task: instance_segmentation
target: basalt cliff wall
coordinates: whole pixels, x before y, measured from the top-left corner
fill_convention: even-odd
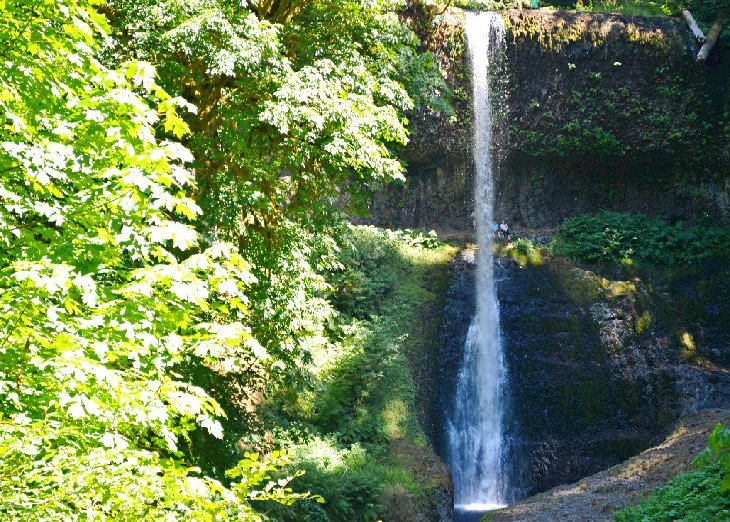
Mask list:
[[[566,216],[597,211],[602,208],[661,216],[671,221],[690,220],[707,214],[730,223],[730,161],[728,157],[728,65],[721,52],[707,65],[695,64],[696,45],[682,20],[660,17],[627,17],[621,15],[540,10],[503,12],[507,29],[506,62],[495,74],[508,93],[499,103],[496,133],[499,137],[496,215],[517,227],[532,229],[556,228]],[[374,195],[371,208],[376,224],[468,233],[473,230],[473,166],[471,158],[472,113],[470,75],[463,28],[464,11],[452,8],[442,15],[427,19],[412,12],[408,20],[422,36],[424,46],[437,55],[452,94],[453,116],[422,109],[411,117],[412,140],[401,156],[407,167],[407,183],[390,186]]]
[[[707,214],[730,224],[730,162],[728,158],[728,67],[717,55],[706,67],[695,64],[697,48],[683,22],[672,19],[551,11],[504,11],[507,32],[505,60],[494,79],[505,88],[498,115],[496,219],[505,219],[519,232],[540,235],[558,226],[567,216],[605,209],[644,213],[673,221],[694,219]],[[710,265],[681,270],[578,266],[565,259],[548,257],[540,264],[522,267],[508,257],[499,257],[497,271],[505,360],[508,370],[507,443],[513,500],[606,469],[661,441],[679,417],[706,408],[730,405],[730,299],[727,266]],[[373,220],[383,226],[421,228],[473,236],[473,169],[471,154],[472,119],[470,75],[463,30],[464,12],[454,9],[428,21],[413,13],[409,20],[438,58],[452,92],[453,115],[422,110],[412,116],[413,137],[402,156],[407,165],[407,182],[373,194]],[[443,336],[436,343],[429,378],[418,377],[427,406],[423,423],[437,451],[445,456],[444,428],[451,408],[465,337],[475,309],[473,251],[466,249],[453,260],[451,284],[441,320]]]
[[[546,256],[537,264],[520,265],[509,256],[497,256],[496,275],[507,377],[505,422],[510,502],[576,480],[617,464],[662,441],[679,418],[706,408],[730,407],[730,287],[726,284],[730,270],[724,263],[711,263],[682,270],[630,270],[617,266],[581,266],[563,258]],[[466,335],[475,310],[475,251],[466,248],[452,261],[452,281],[443,315],[443,331],[436,365],[439,369],[430,436],[438,453],[446,454],[444,427],[454,407],[453,398]]]

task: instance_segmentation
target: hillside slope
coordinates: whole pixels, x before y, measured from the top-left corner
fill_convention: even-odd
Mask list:
[[[540,521],[587,522],[613,520],[613,512],[624,507],[638,503],[642,497],[657,487],[668,483],[674,476],[692,469],[692,461],[706,445],[708,437],[718,422],[730,424],[730,410],[708,409],[683,417],[662,444],[647,450],[623,463],[572,484],[560,486],[524,500],[505,509],[487,515],[484,520],[492,522]]]

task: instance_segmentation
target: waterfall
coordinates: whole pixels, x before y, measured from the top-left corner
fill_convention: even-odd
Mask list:
[[[477,302],[476,315],[469,330],[464,348],[464,356],[457,383],[454,410],[448,425],[449,458],[455,489],[455,506],[457,511],[484,511],[503,506],[506,496],[503,486],[503,435],[502,424],[503,408],[502,391],[505,372],[500,338],[499,311],[494,278],[493,239],[492,231],[494,200],[493,157],[494,153],[492,112],[489,73],[505,44],[505,30],[503,18],[498,12],[467,13],[465,29],[472,68],[474,123],[473,153],[476,170],[475,193],[475,221],[478,240],[477,263]]]

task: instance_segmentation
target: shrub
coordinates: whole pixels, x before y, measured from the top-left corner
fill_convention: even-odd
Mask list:
[[[399,276],[409,269],[409,263],[404,256],[404,252],[410,249],[421,250],[433,250],[442,245],[433,231],[426,234],[408,229],[400,230],[379,229],[371,226],[351,227],[345,238],[347,245],[338,253],[338,259],[341,269],[331,275],[328,282],[332,288],[329,298],[338,311],[358,319],[368,319],[382,314],[382,306],[387,303]]]
[[[730,520],[730,453],[730,430],[718,423],[710,437],[708,446],[693,463],[700,469],[677,476],[668,486],[658,488],[639,505],[627,508],[616,513],[615,518],[617,522],[640,522],[649,521],[656,522]]]
[[[383,488],[382,475],[369,464],[366,451],[362,446],[355,444],[349,447],[343,447],[333,438],[314,437],[307,443],[292,448],[298,456],[297,466],[306,473],[295,479],[296,486],[308,490],[322,491],[326,496],[326,503],[321,505],[314,502],[305,502],[283,509],[273,504],[271,506],[275,513],[285,521],[298,521],[302,520],[322,522],[333,520],[376,520],[382,511],[379,501]]]
[[[639,522],[648,521],[657,522],[730,520],[730,499],[721,493],[718,487],[722,477],[719,464],[715,463],[704,468],[686,473],[676,477],[668,486],[657,488],[652,495],[639,505],[627,508],[616,513],[614,518],[618,522]]]
[[[681,223],[670,225],[659,219],[653,219],[641,214],[625,214],[603,211],[593,215],[584,215],[568,218],[559,229],[551,245],[552,252],[586,262],[618,261],[629,263],[636,261],[657,265],[670,265],[692,264],[707,258],[728,256],[730,252],[730,230],[726,227],[706,221],[701,222],[693,226],[686,226]]]
[[[713,431],[709,439],[708,447],[696,458],[695,464],[707,466],[712,465],[716,463],[720,465],[723,476],[722,480],[719,485],[719,490],[723,493],[727,494],[730,490],[730,429],[726,428],[722,424],[718,424]]]
[[[398,519],[397,510],[406,505],[420,504],[425,497],[424,486],[410,470],[408,459],[402,461],[391,453],[390,440],[403,438],[416,445],[426,440],[416,415],[416,393],[408,353],[424,345],[418,340],[427,335],[419,310],[433,300],[447,261],[456,250],[439,242],[434,233],[425,234],[409,230],[395,231],[366,226],[353,226],[342,232],[342,244],[332,269],[326,276],[328,298],[335,310],[311,351],[311,360],[303,364],[310,377],[308,388],[277,399],[286,413],[273,412],[285,421],[275,435],[279,444],[292,450],[295,455],[295,467],[307,473],[292,480],[292,487],[322,495],[326,501],[323,505],[303,501],[285,509],[274,505],[267,506],[276,517],[284,520],[333,521],[372,521],[389,514]],[[405,504],[392,501],[400,487],[408,491],[409,499]]]

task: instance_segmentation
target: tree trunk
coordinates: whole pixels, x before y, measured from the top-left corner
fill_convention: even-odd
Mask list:
[[[724,14],[725,13],[721,12],[713,25],[707,35],[707,39],[697,55],[697,61],[702,62],[706,61],[707,57],[717,41],[722,27],[721,21]]]
[[[687,10],[683,10],[682,13],[690,29],[699,43],[704,45],[706,39],[704,34],[697,24],[691,13]]]

